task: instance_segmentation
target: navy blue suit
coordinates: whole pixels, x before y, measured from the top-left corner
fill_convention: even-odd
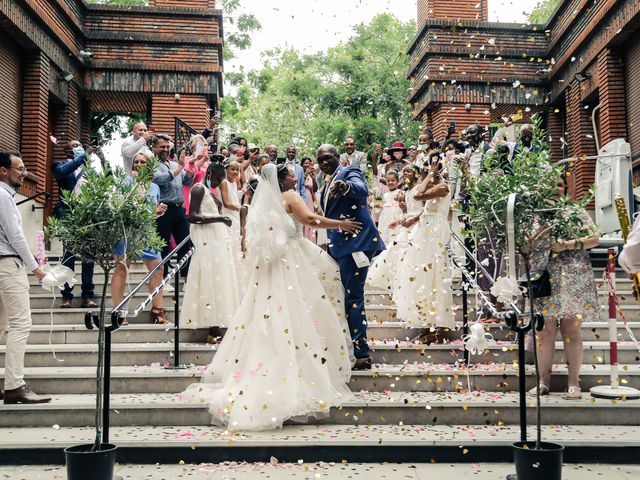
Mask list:
[[[359,221],[362,225],[362,231],[356,236],[336,230],[328,230],[329,246],[329,253],[338,262],[343,286],[345,290],[345,311],[353,343],[356,358],[364,358],[369,356],[370,351],[367,341],[367,321],[364,303],[364,288],[369,267],[358,268],[352,256],[353,252],[363,252],[370,260],[384,250],[385,246],[371,216],[368,205],[368,187],[362,171],[356,165],[337,168],[330,181],[326,182],[321,194],[322,207],[326,217],[338,220],[349,218]],[[339,180],[346,182],[349,188],[345,195],[332,199],[328,192],[334,182]]]
[[[57,161],[52,164],[52,170],[60,191],[73,191],[78,181],[75,173],[78,168],[87,162],[86,155],[82,154],[71,160]],[[83,300],[94,299],[94,285],[93,280],[94,266],[93,262],[82,262],[82,282],[81,287]],[[75,266],[75,256],[68,252],[63,244],[63,265],[74,271]],[[60,219],[66,214],[67,208],[60,198],[52,213],[54,217]],[[62,291],[62,295],[65,300],[73,300],[73,287],[65,283],[65,287]]]

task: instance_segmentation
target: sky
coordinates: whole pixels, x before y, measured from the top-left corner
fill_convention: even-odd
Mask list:
[[[287,45],[305,53],[312,53],[323,51],[352,36],[354,26],[361,23],[368,23],[377,13],[390,12],[405,22],[417,18],[416,0],[241,0],[245,11],[255,14],[262,24],[262,30],[253,35],[253,46],[245,51],[238,52],[238,58],[225,63],[225,70],[237,70],[242,66],[247,70],[260,68],[261,63],[261,55],[265,50]],[[526,19],[522,12],[531,10],[539,0],[489,0],[490,21],[515,22],[522,22]]]

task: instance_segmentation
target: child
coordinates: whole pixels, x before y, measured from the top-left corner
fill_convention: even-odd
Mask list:
[[[389,191],[383,195],[383,205],[378,224],[378,228],[383,241],[387,245],[391,245],[396,235],[395,230],[389,228],[391,223],[400,217],[402,213],[398,204],[398,188],[400,184],[400,178],[397,170],[391,170],[386,175],[385,179],[387,187]]]

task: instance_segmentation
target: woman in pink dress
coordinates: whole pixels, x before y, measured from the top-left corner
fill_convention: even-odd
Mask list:
[[[209,151],[206,140],[202,135],[193,135],[189,143],[189,148],[192,154],[191,156],[185,156],[184,163],[185,167],[185,171],[193,173],[195,177],[193,183],[188,186],[183,186],[184,207],[187,215],[189,214],[190,194],[192,187],[198,183],[204,178],[210,163],[208,155]],[[186,155],[186,149],[179,154]]]
[[[311,212],[317,212],[318,202],[318,185],[316,179],[316,166],[309,157],[304,157],[301,162],[305,175],[306,201],[308,207]],[[317,237],[316,232],[317,230],[312,227],[304,225],[304,237],[316,244]]]

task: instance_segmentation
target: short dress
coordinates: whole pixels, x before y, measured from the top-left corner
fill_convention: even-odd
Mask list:
[[[575,320],[583,322],[590,322],[599,321],[601,316],[597,295],[596,284],[591,262],[588,252],[583,250],[571,250],[551,254],[547,266],[551,287],[551,296],[534,299],[534,308],[547,318],[557,320]],[[582,214],[585,230],[592,232],[598,230],[588,213],[584,209]]]
[[[146,196],[148,204],[154,209],[158,205],[160,192],[159,186],[154,183],[150,183],[150,189]],[[161,252],[157,252],[153,250],[143,250],[141,254],[135,257],[135,259],[144,261],[161,260]],[[125,255],[125,241],[121,240],[113,249],[114,254],[119,255]],[[131,185],[135,184],[135,180],[132,176],[127,176],[124,181],[126,183]]]

